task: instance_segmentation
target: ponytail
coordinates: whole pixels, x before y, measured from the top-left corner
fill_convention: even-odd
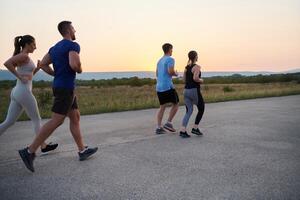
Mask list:
[[[14,42],[14,47],[15,47],[13,55],[14,56],[20,53],[23,48],[24,48],[26,44],[30,44],[35,41],[34,37],[33,37],[30,35],[25,35],[23,36],[19,36],[15,37]]]
[[[188,53],[188,57],[189,59],[187,64],[188,66],[194,64],[196,61],[197,56],[197,52],[195,51],[191,51]]]
[[[17,36],[16,38],[15,36],[14,43],[14,47],[15,47],[13,55],[14,56],[20,53],[21,51],[21,44],[22,36]]]
[[[189,59],[187,63],[187,66],[190,66],[192,63],[193,62]]]

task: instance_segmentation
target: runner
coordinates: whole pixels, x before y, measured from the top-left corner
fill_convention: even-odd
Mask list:
[[[186,107],[186,113],[183,119],[181,128],[180,135],[183,138],[187,138],[191,136],[186,132],[186,128],[189,120],[193,112],[193,107],[194,103],[197,106],[198,110],[194,125],[191,132],[196,135],[203,135],[201,131],[200,131],[198,127],[203,115],[204,111],[204,107],[205,107],[203,98],[200,89],[200,85],[204,82],[201,78],[201,69],[200,65],[197,65],[196,63],[198,59],[198,56],[196,51],[191,51],[187,54],[189,59],[188,64],[185,68],[184,74],[183,78],[185,83],[184,96],[184,100]]]
[[[157,123],[156,134],[163,134],[167,132],[163,129],[166,129],[172,132],[176,132],[172,124],[172,120],[178,110],[179,104],[179,100],[178,95],[174,87],[172,80],[172,76],[178,76],[178,75],[174,68],[175,61],[172,57],[173,45],[167,43],[162,46],[164,52],[164,56],[158,61],[157,65],[156,74],[157,80],[156,89],[158,98],[160,103],[160,107],[157,114]],[[169,115],[168,120],[162,128],[162,121],[164,113],[168,103],[171,103],[172,105]]]
[[[33,162],[35,157],[35,153],[37,149],[53,132],[57,128],[63,123],[66,117],[69,117],[70,121],[70,130],[79,150],[78,154],[79,156],[79,160],[82,161],[86,159],[97,151],[98,147],[90,148],[84,145],[80,128],[80,114],[77,103],[77,98],[74,92],[76,72],[81,73],[82,71],[79,53],[80,49],[79,43],[73,42],[76,39],[75,34],[75,30],[70,21],[63,21],[58,24],[58,29],[63,38],[63,39],[52,47],[42,60],[40,65],[44,71],[51,74],[53,69],[48,65],[53,64],[54,72],[53,89],[54,101],[52,109],[52,118],[41,128],[39,133],[31,145],[19,151],[19,153],[25,165],[30,171],[34,172]]]
[[[16,37],[14,42],[15,48],[14,52],[12,57],[7,60],[4,64],[10,72],[16,76],[17,80],[16,86],[12,89],[10,97],[11,99],[7,113],[6,118],[4,122],[0,124],[0,136],[11,126],[15,123],[24,110],[33,123],[34,132],[38,134],[41,127],[41,120],[36,100],[32,92],[32,77],[40,68],[38,60],[37,68],[34,63],[29,56],[29,54],[33,53],[36,48],[35,38],[29,35],[25,35]],[[51,144],[53,143],[46,144],[44,141],[41,145],[41,151],[44,153],[51,151],[57,148],[58,144]]]

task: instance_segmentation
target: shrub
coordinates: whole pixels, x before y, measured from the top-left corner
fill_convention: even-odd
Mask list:
[[[45,90],[41,90],[38,94],[37,96],[38,100],[39,103],[41,107],[45,107],[49,104],[51,103],[52,99],[52,95],[50,91]]]
[[[235,91],[234,88],[233,88],[229,86],[224,86],[223,89],[224,92],[231,92]]]
[[[203,88],[206,92],[207,91],[209,90],[209,86],[208,85],[204,85]]]

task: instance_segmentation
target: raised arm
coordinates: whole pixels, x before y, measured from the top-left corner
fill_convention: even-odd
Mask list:
[[[199,78],[200,70],[200,66],[199,65],[195,65],[193,68],[193,80],[196,82],[203,83],[204,82],[203,79]]]
[[[69,64],[74,71],[78,73],[82,73],[81,63],[79,54],[75,51],[70,51],[69,54]]]
[[[175,62],[173,58],[169,58],[167,61],[168,72],[170,76],[178,76],[178,74],[175,70],[175,66],[174,68],[175,64]]]
[[[54,70],[48,65],[52,64],[51,58],[49,53],[48,53],[43,57],[42,61],[38,62],[37,68],[40,68],[48,74],[52,76],[54,76]]]
[[[40,66],[41,61],[39,60],[38,59],[36,67],[33,72],[33,76],[34,75],[41,69],[41,64]]]
[[[175,71],[174,66],[173,67],[169,67],[168,70],[169,75],[172,76],[178,76],[178,73]]]

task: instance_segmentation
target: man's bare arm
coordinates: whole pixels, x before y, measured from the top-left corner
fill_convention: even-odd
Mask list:
[[[74,51],[70,51],[69,54],[69,64],[74,71],[78,73],[82,73],[81,63],[79,54],[78,53]]]
[[[173,67],[169,67],[168,70],[169,75],[174,76],[178,76],[177,72],[175,71],[174,66]]]
[[[54,70],[48,65],[52,64],[51,58],[48,52],[43,58],[42,61],[41,61],[37,63],[41,66],[36,66],[39,67],[48,74],[52,76],[54,76]]]

